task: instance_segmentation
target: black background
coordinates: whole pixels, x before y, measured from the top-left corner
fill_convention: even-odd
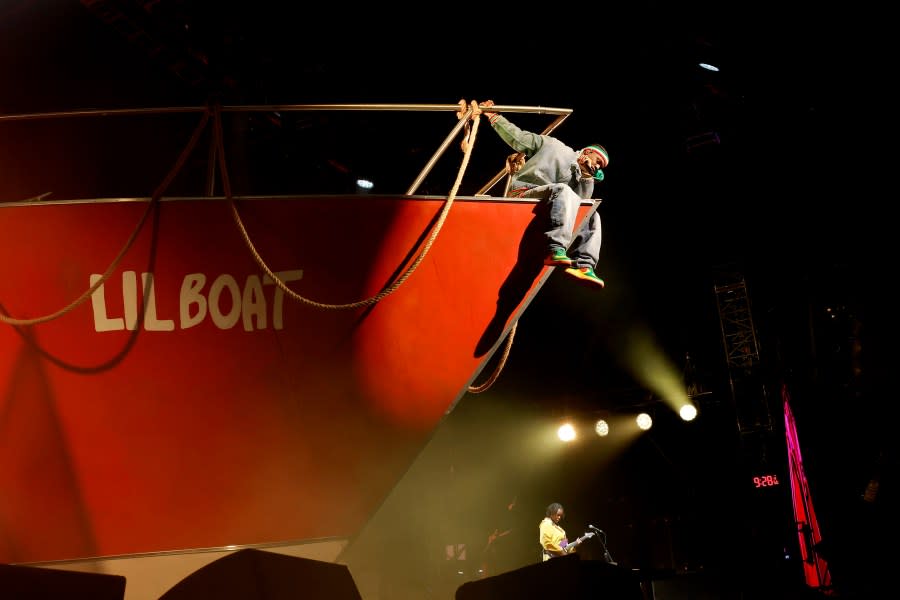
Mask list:
[[[661,427],[598,475],[596,454],[569,457],[549,473],[498,476],[491,493],[471,494],[472,507],[504,506],[514,488],[532,500],[520,522],[535,526],[546,504],[559,499],[585,521],[598,512],[622,518],[618,548],[632,564],[691,569],[755,557],[768,568],[792,540],[783,494],[760,495],[744,488],[750,474],[771,469],[785,476],[780,385],[788,383],[827,555],[845,595],[864,594],[888,565],[875,548],[893,535],[896,446],[891,417],[895,335],[891,181],[893,90],[890,38],[877,33],[888,16],[862,3],[836,11],[819,4],[692,2],[521,6],[329,5],[290,8],[277,2],[4,0],[0,4],[0,114],[205,104],[438,103],[492,99],[498,104],[573,108],[573,115],[554,133],[573,147],[602,142],[612,159],[596,195],[603,199],[604,244],[598,269],[608,288],[593,295],[554,275],[524,316],[503,378],[488,394],[464,398],[422,459],[432,472],[453,472],[445,487],[483,461],[484,447],[470,441],[483,434],[515,448],[514,430],[501,427],[509,403],[554,416],[652,408]],[[236,193],[304,192],[349,185],[344,173],[371,175],[383,191],[400,192],[453,123],[440,123],[433,138],[395,124],[391,117],[362,119],[345,131],[327,118],[280,113],[244,124],[246,171],[235,176]],[[760,349],[760,380],[773,416],[773,431],[738,435],[716,301],[716,285],[736,279],[747,282]],[[136,182],[115,170],[59,166],[71,152],[42,138],[21,141],[13,124],[0,124],[8,129],[0,144],[5,160],[45,161],[53,187],[5,186],[2,200],[23,200],[52,190],[56,197],[147,195],[161,171],[148,168],[143,189],[125,189]],[[659,406],[658,399],[622,362],[623,335],[644,326],[675,368],[683,371],[689,354],[696,380],[707,393],[697,399],[706,422],[693,425],[692,437]],[[472,163],[469,182],[484,182],[500,166],[505,148],[485,126],[476,142],[486,158]],[[672,552],[660,559],[633,528],[667,530]],[[880,478],[881,494],[874,504],[860,500],[870,479]],[[446,194],[449,186],[439,170],[424,192]],[[540,127],[549,121],[510,116],[525,127]],[[704,59],[722,67],[715,74],[695,66]],[[458,518],[489,528],[487,515]],[[149,166],[151,153],[127,156]],[[81,139],[77,124],[67,139]]]

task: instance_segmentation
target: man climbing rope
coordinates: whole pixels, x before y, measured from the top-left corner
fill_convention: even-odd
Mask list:
[[[578,152],[552,136],[532,133],[521,129],[500,114],[484,111],[492,127],[504,141],[517,152],[524,154],[525,161],[513,172],[509,192],[511,197],[534,198],[545,201],[548,215],[547,228],[544,232],[548,245],[548,251],[544,261],[545,265],[566,267],[565,273],[597,288],[603,288],[605,283],[594,271],[598,261],[601,244],[601,226],[599,214],[595,210],[587,221],[574,233],[575,220],[581,201],[592,197],[595,182],[604,180],[603,169],[609,165],[608,153],[602,145],[590,145]],[[489,100],[481,104],[482,110],[495,104]]]

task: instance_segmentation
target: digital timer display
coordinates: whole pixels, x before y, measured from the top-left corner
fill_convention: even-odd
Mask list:
[[[761,488],[772,487],[780,485],[780,482],[777,475],[773,474],[767,474],[763,475],[753,476],[752,479],[755,488]]]

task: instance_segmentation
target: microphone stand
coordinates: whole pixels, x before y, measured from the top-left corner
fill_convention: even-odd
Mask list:
[[[617,564],[612,558],[608,550],[606,543],[606,536],[605,532],[600,532],[603,534],[597,536],[603,548],[603,557],[606,562],[611,565],[616,566]]]

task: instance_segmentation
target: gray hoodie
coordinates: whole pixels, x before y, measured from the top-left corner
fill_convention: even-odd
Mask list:
[[[520,188],[530,188],[553,183],[562,183],[567,185],[581,198],[588,199],[592,197],[595,178],[583,176],[577,161],[580,153],[551,136],[537,134],[523,130],[498,113],[491,121],[491,126],[508,145],[518,152],[525,153],[526,163],[514,176],[510,188],[515,191]]]

